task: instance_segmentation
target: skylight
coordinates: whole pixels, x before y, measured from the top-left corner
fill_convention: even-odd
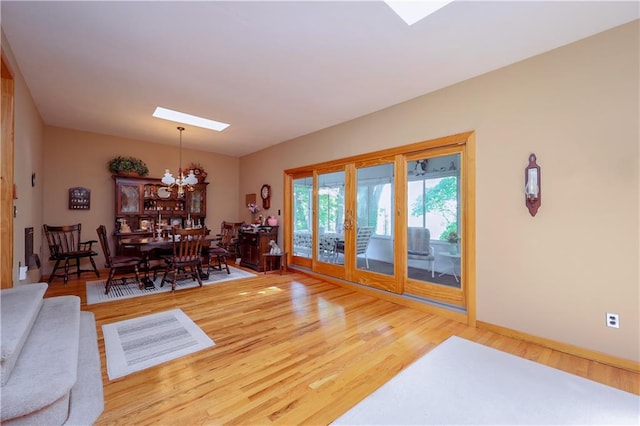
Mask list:
[[[453,1],[454,0],[444,0],[440,1],[428,0],[384,0],[385,3],[409,25],[412,25],[417,22],[435,12]]]
[[[229,124],[216,121],[173,110],[168,109],[161,107],[157,107],[153,114],[154,117],[165,119],[167,120],[209,129],[217,131],[221,131],[227,128]]]

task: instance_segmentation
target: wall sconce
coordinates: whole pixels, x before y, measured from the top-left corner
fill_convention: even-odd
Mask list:
[[[529,157],[529,163],[525,170],[525,203],[532,217],[535,216],[541,204],[541,179],[540,168],[536,162],[536,155],[532,153]]]

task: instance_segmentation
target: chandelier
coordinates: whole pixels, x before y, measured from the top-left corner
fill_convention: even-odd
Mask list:
[[[198,182],[193,170],[190,170],[188,175],[185,178],[182,168],[182,132],[186,129],[180,126],[176,128],[180,131],[180,150],[179,161],[178,178],[174,178],[169,169],[166,169],[164,175],[161,180],[170,190],[176,186],[178,196],[183,197],[185,189],[189,191],[195,190],[193,186]]]

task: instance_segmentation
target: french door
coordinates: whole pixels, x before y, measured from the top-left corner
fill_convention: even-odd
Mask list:
[[[346,224],[350,224],[346,242],[348,256],[345,256],[348,280],[395,293],[401,293],[401,282],[396,279],[396,256],[394,256],[395,236],[395,224],[396,160],[394,156],[353,163],[353,190],[351,195]]]
[[[407,252],[405,269],[404,293],[461,307],[465,306],[465,283],[466,279],[465,256],[465,240],[462,236],[465,230],[465,187],[461,170],[463,150],[458,146],[427,150],[405,155],[406,172],[404,217],[406,221],[405,232]]]
[[[318,273],[401,295],[438,302],[455,307],[467,308],[470,290],[475,279],[473,263],[474,232],[474,144],[473,133],[467,133],[342,160],[286,171],[285,243],[292,256],[291,265],[306,268]]]

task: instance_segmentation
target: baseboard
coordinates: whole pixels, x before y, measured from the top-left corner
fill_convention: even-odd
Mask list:
[[[302,269],[289,265],[288,269],[316,278],[365,294],[369,295],[404,306],[449,319],[468,325],[468,318],[466,313],[462,312],[456,312],[455,310],[437,306],[426,301],[421,301],[402,295],[392,293],[372,288],[359,284],[341,280],[326,275],[314,273],[313,271]]]
[[[541,346],[579,357],[598,362],[637,373],[640,372],[640,363],[630,360],[605,354],[597,351],[591,350],[541,337],[485,322],[477,321],[476,324],[477,328],[485,329],[502,335],[537,344]]]

